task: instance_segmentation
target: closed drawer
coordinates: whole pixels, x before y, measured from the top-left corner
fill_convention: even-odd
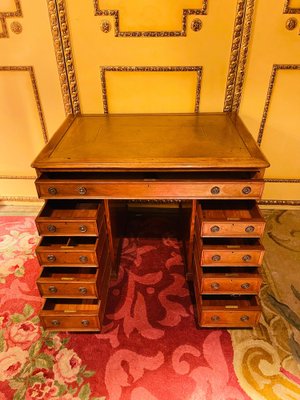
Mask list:
[[[197,198],[214,198],[259,199],[263,192],[264,182],[260,180],[218,180],[214,181],[210,180],[190,179],[188,175],[185,179],[161,179],[157,178],[149,179],[126,179],[126,177],[119,179],[48,179],[42,176],[36,180],[36,187],[40,198],[50,199],[57,198],[75,199],[79,197],[84,198],[102,198],[126,199],[172,198],[188,199]]]
[[[214,268],[213,270],[209,267],[202,267],[201,293],[206,294],[214,294],[218,293],[225,294],[258,294],[261,286],[262,280],[260,273],[259,268],[255,267],[241,267],[243,268],[235,267],[231,268],[227,267],[219,268]]]
[[[258,298],[255,296],[241,296],[237,297],[227,296],[216,296],[209,295],[201,297],[201,308],[199,311],[199,324],[203,327],[252,327],[257,325],[261,312],[261,308],[258,302]]]
[[[48,298],[85,298],[89,299],[98,298],[101,292],[101,288],[103,284],[104,272],[104,268],[83,268],[77,267],[73,268],[53,267],[44,267],[37,281],[37,283],[41,296]],[[108,252],[107,250],[103,252],[102,260],[99,263],[103,265],[107,263]]]
[[[76,236],[80,235],[89,236],[98,236],[104,220],[104,208],[102,202],[81,200],[75,201],[70,200],[66,201],[52,200],[48,200],[36,219],[36,224],[40,235],[61,235]]]
[[[261,237],[263,234],[265,226],[265,222],[257,206],[255,201],[200,201],[197,206],[197,212],[201,226],[201,237]]]
[[[101,326],[99,317],[101,306],[101,300],[82,300],[76,299],[72,300],[54,299],[47,299],[44,304],[43,309],[40,311],[39,316],[44,329],[59,331],[100,331]]]
[[[264,248],[258,239],[203,239],[202,243],[201,266],[260,266],[262,262],[264,254]]]
[[[43,237],[37,247],[36,252],[40,265],[45,266],[80,266],[84,267],[95,266],[100,266],[100,261],[104,246],[107,245],[107,241],[106,234],[103,234],[101,238],[87,237],[74,237],[70,238],[66,237]]]

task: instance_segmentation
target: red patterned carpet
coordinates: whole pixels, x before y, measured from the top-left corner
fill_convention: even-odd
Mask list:
[[[195,325],[192,301],[183,274],[183,266],[179,244],[163,220],[159,217],[132,223],[131,236],[124,240],[119,278],[111,284],[107,306],[105,328],[103,334],[48,334],[40,327],[37,314],[42,304],[35,282],[41,270],[34,255],[34,248],[38,240],[33,217],[0,217],[0,224],[0,386],[0,399],[25,399],[88,400],[92,399],[121,400],[229,400],[250,399],[239,386],[233,367],[233,353],[230,335],[226,330],[198,330]],[[165,227],[165,237],[154,237],[153,233],[161,231],[161,226]],[[139,232],[138,238],[133,232]]]

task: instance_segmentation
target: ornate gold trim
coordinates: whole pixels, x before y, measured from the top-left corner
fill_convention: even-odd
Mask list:
[[[0,175],[0,179],[16,179],[25,180],[29,179],[27,180],[32,180],[36,179],[36,176],[23,176],[7,175]]]
[[[3,201],[17,201],[34,202],[40,202],[43,201],[38,198],[38,197],[14,196],[0,196],[0,200]]]
[[[226,87],[224,107],[224,112],[238,111],[240,105],[245,73],[251,30],[254,10],[255,0],[238,0],[237,5],[236,16],[233,37],[227,82]]]
[[[182,27],[180,31],[120,31],[119,22],[119,10],[107,10],[109,9],[101,10],[99,7],[99,0],[93,0],[94,4],[94,16],[110,16],[114,17],[114,21],[115,35],[117,37],[173,37],[186,36],[187,28],[187,17],[190,15],[207,15],[208,0],[202,0],[202,9],[183,9],[182,16]]]
[[[100,76],[102,91],[103,107],[105,115],[109,112],[108,109],[107,95],[106,78],[105,74],[107,71],[112,72],[188,72],[193,71],[197,73],[197,81],[196,90],[195,107],[194,112],[197,113],[199,112],[200,96],[201,85],[202,71],[202,66],[141,66],[107,66],[103,67],[100,67]]]
[[[274,206],[281,205],[298,206],[300,205],[300,200],[261,200],[257,202],[259,203],[257,204],[262,205],[276,205]]]
[[[258,145],[261,146],[264,131],[267,118],[272,95],[278,70],[300,70],[300,64],[274,64],[273,66],[268,89],[262,119],[261,123],[257,140]]]
[[[21,72],[24,71],[29,73],[33,89],[35,99],[39,116],[40,121],[42,129],[44,142],[47,143],[48,141],[48,137],[46,125],[42,108],[39,93],[35,76],[34,69],[32,66],[0,66],[0,72],[11,71]]]
[[[55,51],[58,69],[66,115],[72,114],[72,113],[76,114],[80,113],[80,107],[77,83],[73,60],[70,36],[67,20],[66,8],[64,0],[47,0],[48,5],[48,9]]]
[[[20,1],[21,0],[14,0],[15,2],[16,11],[12,12],[0,12],[0,20],[2,32],[0,32],[0,38],[8,38],[9,36],[7,26],[6,18],[19,17],[23,17]]]
[[[281,179],[273,178],[266,178],[265,177],[264,182],[275,183],[300,183],[300,179],[296,179],[290,178],[292,179],[286,178],[287,179],[279,178]]]
[[[285,0],[284,8],[283,13],[286,14],[300,14],[300,8],[291,8],[290,5],[290,0]]]
[[[16,34],[20,34],[22,32],[23,28],[21,24],[22,23],[16,22],[18,21],[13,21],[10,26],[13,33],[14,32]]]

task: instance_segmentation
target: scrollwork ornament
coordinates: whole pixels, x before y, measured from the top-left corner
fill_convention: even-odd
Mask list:
[[[298,20],[295,18],[290,18],[286,21],[286,25],[285,25],[287,30],[291,31],[295,29],[296,28],[298,24]]]
[[[203,25],[201,20],[198,18],[197,18],[193,20],[191,24],[191,29],[195,32],[197,32],[201,30],[202,29],[202,25]]]
[[[13,33],[14,32],[15,34],[19,34],[21,33],[23,29],[21,23],[20,23],[16,21],[12,22],[10,26]]]
[[[111,29],[111,25],[109,21],[105,20],[103,22],[102,20],[101,27],[102,32],[107,33],[109,33]]]

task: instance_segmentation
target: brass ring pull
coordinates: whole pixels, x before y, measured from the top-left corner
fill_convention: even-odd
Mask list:
[[[250,284],[246,282],[247,283],[243,283],[241,286],[242,289],[249,289],[250,288]]]
[[[52,195],[56,195],[57,193],[57,189],[54,187],[49,187],[48,189],[48,193]]]
[[[55,326],[59,326],[60,325],[60,321],[58,320],[53,320],[52,319],[51,324]]]
[[[47,228],[48,231],[52,233],[56,232],[56,226],[52,225],[48,225]]]
[[[87,294],[87,288],[83,287],[79,287],[79,292],[84,295]]]
[[[87,327],[89,324],[89,320],[82,320],[81,323],[84,327]]]
[[[215,225],[216,226],[212,226],[211,228],[211,232],[215,233],[220,231],[220,227]]]
[[[250,256],[252,255],[244,255],[242,258],[243,261],[246,262],[250,261],[252,257]]]
[[[212,260],[216,262],[216,261],[220,261],[221,260],[221,256],[219,255],[214,255],[213,257],[212,255]]]
[[[87,231],[87,226],[83,225],[80,225],[79,229],[81,233],[86,233]]]
[[[246,186],[242,189],[242,193],[246,195],[251,193],[251,189],[252,190],[250,186]]]
[[[55,255],[49,255],[48,254],[47,259],[49,262],[53,262],[57,260],[56,259]]]
[[[86,256],[80,256],[79,259],[81,263],[87,263],[88,259],[88,257]]]
[[[250,225],[251,226],[247,226],[245,229],[245,230],[247,233],[251,233],[254,232],[255,229],[254,226]]]
[[[79,186],[78,191],[80,195],[85,195],[87,193],[87,189],[84,187],[80,187]]]
[[[215,290],[218,290],[220,288],[220,284],[218,282],[214,282],[211,284],[211,288]]]
[[[49,286],[48,290],[49,290],[50,293],[56,293],[57,292],[57,288],[54,286]]]
[[[244,315],[240,317],[240,320],[243,322],[249,321],[249,316],[248,315]]]
[[[216,195],[220,193],[220,188],[218,186],[214,186],[211,190],[211,194]]]

